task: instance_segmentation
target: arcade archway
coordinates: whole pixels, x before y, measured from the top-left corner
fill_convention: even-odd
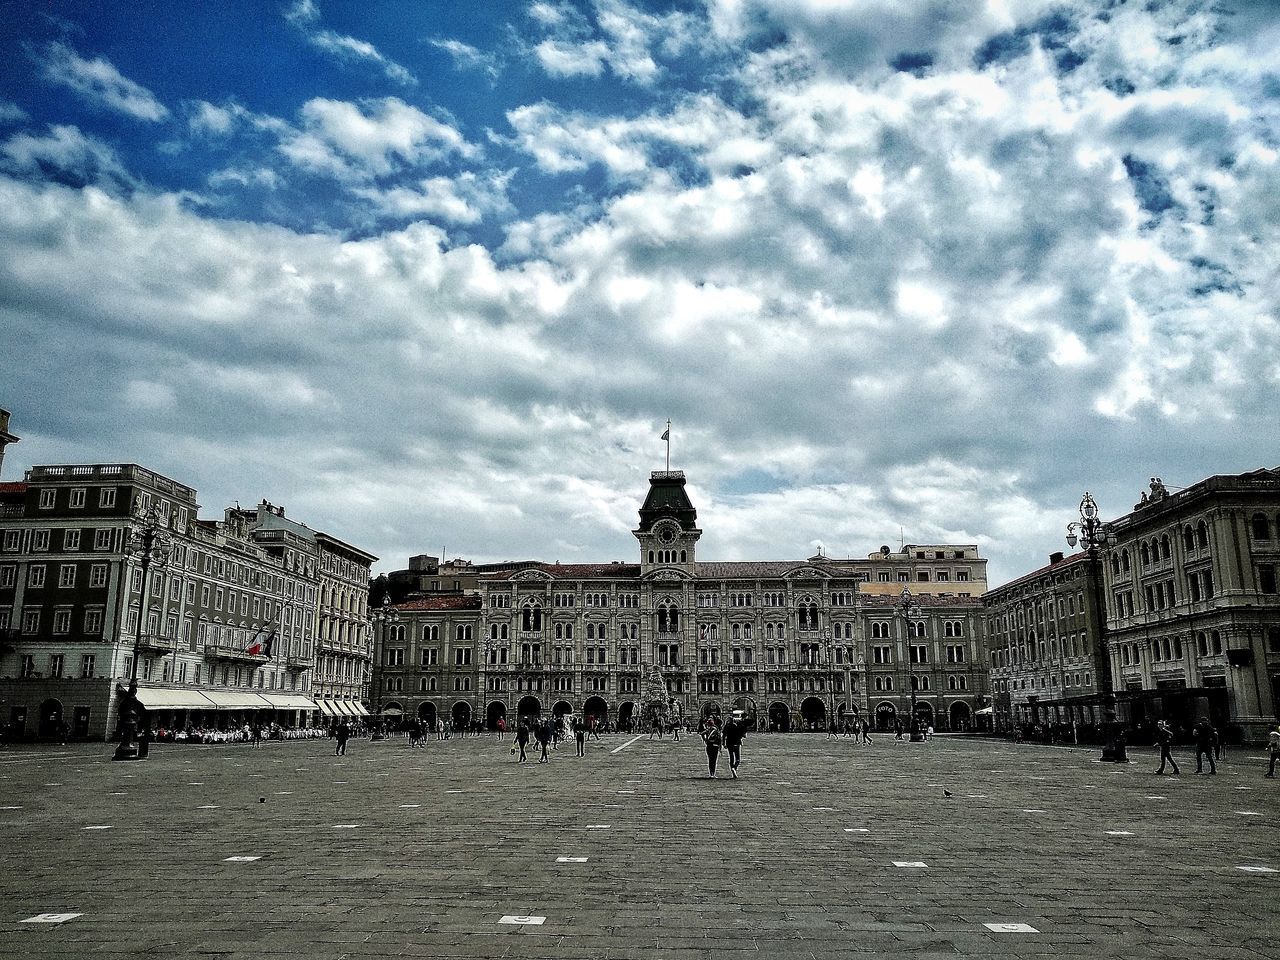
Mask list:
[[[757,710],[756,703],[752,697],[737,697],[733,702],[733,706],[734,710],[743,712],[743,719],[750,729],[754,729],[757,721]]]
[[[434,730],[437,719],[437,709],[433,702],[427,701],[420,704],[417,709],[417,715],[420,720]]]
[[[768,707],[768,714],[769,730],[777,732],[787,732],[790,728],[790,712],[788,706],[785,702],[775,701]]]
[[[470,704],[464,701],[458,701],[452,706],[451,715],[455,729],[460,730],[465,730],[469,727],[472,714],[472,708]]]
[[[934,710],[932,704],[921,701],[916,704],[915,712],[921,728],[934,725]]]
[[[969,729],[972,723],[970,706],[963,701],[957,701],[952,704],[949,711],[950,729],[955,730],[964,731]]]
[[[710,719],[714,718],[719,726],[721,719],[721,705],[716,701],[708,701],[703,703],[700,709],[700,718],[704,723]]]
[[[826,727],[826,704],[818,697],[811,696],[804,699],[800,706],[800,713],[806,729],[815,730],[820,730]]]
[[[491,701],[486,708],[486,728],[492,731],[497,730],[500,721],[505,721],[506,711],[506,704],[502,701]]]
[[[607,721],[609,709],[607,702],[602,698],[598,696],[591,696],[583,703],[583,715],[584,719],[594,717],[597,725],[602,725]]]
[[[632,701],[625,701],[619,705],[618,716],[618,722],[619,728],[625,731],[630,731],[634,722],[635,710],[636,704]]]
[[[563,700],[559,700],[554,703],[552,710],[553,716],[558,722],[564,716],[573,713],[572,705],[567,701]]]
[[[897,717],[896,707],[893,703],[886,701],[882,701],[876,705],[875,712],[875,728],[882,731],[893,728]]]
[[[535,719],[541,716],[541,704],[537,696],[527,695],[518,702],[517,709],[517,716],[521,719]]]

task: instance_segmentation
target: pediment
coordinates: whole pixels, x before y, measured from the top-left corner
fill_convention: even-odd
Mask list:
[[[647,574],[642,578],[650,581],[675,582],[686,582],[694,579],[691,575],[681,570],[669,569],[658,569]]]
[[[812,566],[803,566],[790,571],[785,574],[784,578],[790,580],[817,579],[831,579],[831,574]]]
[[[508,579],[511,581],[529,581],[546,582],[555,579],[549,574],[540,570],[524,570],[513,574]]]

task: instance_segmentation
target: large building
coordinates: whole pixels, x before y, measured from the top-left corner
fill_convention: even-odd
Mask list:
[[[707,562],[697,558],[700,529],[680,471],[654,472],[636,530],[638,563],[562,564],[528,562],[477,574],[474,594],[427,596],[399,603],[378,633],[372,696],[381,713],[495,725],[499,718],[573,712],[628,725],[656,706],[688,718],[740,709],[775,728],[822,727],[834,718],[864,717],[882,729],[909,718],[913,699],[922,722],[943,729],[973,727],[987,695],[981,596],[986,587],[986,564],[974,545],[905,545],[895,552],[886,547],[864,559],[833,559],[821,555],[794,561]]]
[[[1049,565],[991,591],[986,597],[988,650],[997,725],[1048,723],[1101,723],[1111,711],[1125,726],[1138,727],[1162,718],[1187,731],[1203,716],[1234,737],[1261,741],[1280,715],[1280,597],[1276,587],[1280,564],[1280,469],[1264,469],[1242,474],[1214,476],[1172,494],[1157,478],[1130,512],[1106,524],[1100,556],[1091,570],[1088,554],[1054,555]]]
[[[0,498],[0,693],[11,735],[54,735],[65,722],[74,737],[108,738],[117,727],[118,689],[136,673],[140,699],[155,726],[225,726],[251,719],[299,725],[318,720],[325,701],[316,699],[317,629],[325,630],[334,613],[320,609],[321,589],[332,577],[323,570],[332,556],[344,556],[367,574],[370,555],[283,519],[283,510],[229,508],[220,521],[199,519],[195,489],[135,464],[33,466],[22,483],[6,484]],[[152,563],[145,585],[136,536],[139,513],[153,509],[168,549],[167,563]],[[344,713],[363,714],[356,686],[347,686]],[[341,615],[350,619],[364,609],[358,592]],[[343,569],[343,583],[359,582],[359,570]],[[361,628],[360,643],[367,645],[367,628]]]
[[[1106,719],[1102,687],[1105,670],[1100,663],[1107,653],[1099,642],[1099,609],[1096,577],[1090,576],[1088,555],[1080,552],[1071,556],[1054,553],[1048,565],[988,592],[984,599],[995,729],[1002,732],[1027,723],[1098,725]]]

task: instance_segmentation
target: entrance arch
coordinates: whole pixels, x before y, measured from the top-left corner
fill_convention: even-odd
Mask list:
[[[774,701],[768,708],[769,729],[778,732],[788,732],[790,728],[790,711],[786,702]]]
[[[919,721],[921,727],[935,725],[934,714],[934,710],[932,704],[922,701],[918,701],[916,705],[916,715]]]
[[[429,700],[419,704],[417,711],[417,715],[420,720],[434,730],[437,718],[437,710],[435,704]]]
[[[48,698],[42,702],[39,715],[39,725],[38,732],[40,737],[47,738],[58,736],[63,712],[63,706],[60,700],[53,698]]]
[[[721,717],[721,707],[718,701],[708,701],[702,704],[700,711],[700,718],[704,723],[714,717],[719,726]]]
[[[971,724],[971,712],[968,704],[963,701],[957,701],[952,703],[949,711],[950,729],[964,731],[969,729]]]
[[[743,719],[750,729],[754,729],[757,721],[757,710],[756,703],[753,698],[744,696],[735,699],[733,702],[733,709],[743,711]]]
[[[552,710],[553,716],[557,721],[563,716],[574,713],[572,706],[568,701],[562,700],[557,700],[553,706]]]
[[[620,729],[629,732],[632,727],[635,711],[635,703],[632,701],[625,701],[619,705],[618,716],[618,724]]]
[[[804,698],[800,706],[801,716],[805,724],[806,729],[822,730],[826,725],[826,706],[822,699],[814,696]]]
[[[518,702],[517,709],[517,716],[521,719],[531,718],[535,719],[541,716],[541,705],[539,699],[535,696],[531,695],[527,695]]]
[[[499,720],[505,720],[506,712],[506,704],[502,701],[493,701],[488,704],[486,711],[486,728],[492,731],[498,729]]]
[[[595,717],[597,724],[602,724],[607,721],[609,709],[607,702],[602,698],[598,696],[591,696],[583,703],[583,718]]]
[[[888,701],[880,701],[875,708],[875,728],[882,731],[893,728],[896,718],[896,706],[892,703]]]
[[[472,712],[472,708],[470,704],[464,701],[456,701],[451,710],[451,715],[455,730],[466,730],[470,723]]]

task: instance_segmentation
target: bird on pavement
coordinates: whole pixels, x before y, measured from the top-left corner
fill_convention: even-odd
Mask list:
[[[949,791],[944,788],[944,796],[945,798],[949,798],[953,797],[953,793]]]

